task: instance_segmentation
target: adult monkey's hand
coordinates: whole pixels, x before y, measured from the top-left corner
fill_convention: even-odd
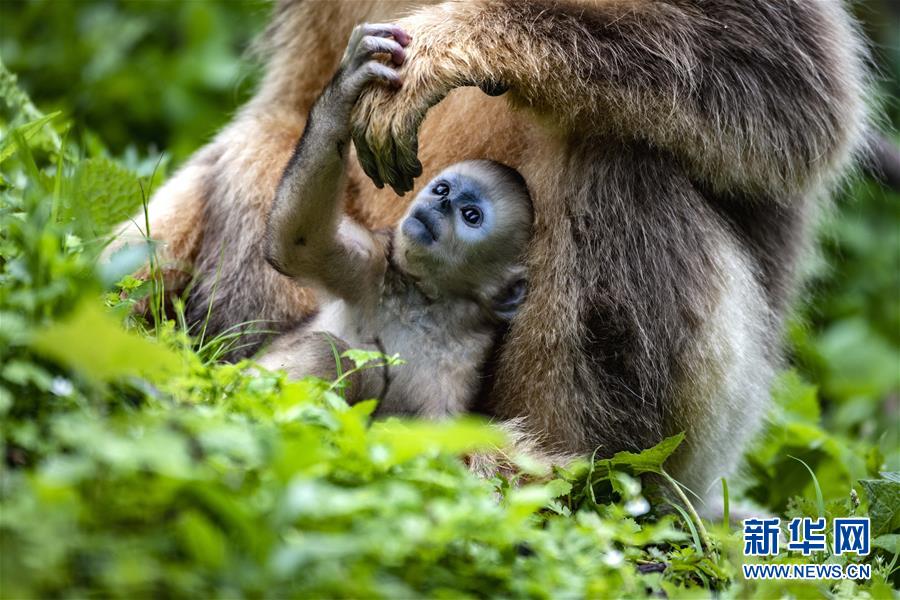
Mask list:
[[[399,196],[412,189],[414,178],[422,174],[422,166],[417,157],[419,128],[428,109],[439,102],[455,87],[478,85],[489,94],[501,94],[505,89],[499,82],[500,78],[485,73],[484,64],[475,58],[478,53],[476,49],[463,47],[459,41],[466,38],[450,23],[461,16],[453,13],[455,6],[451,4],[434,7],[397,22],[397,27],[410,35],[412,39],[407,47],[405,65],[399,70],[403,83],[398,91],[373,85],[362,93],[354,111],[351,130],[359,161],[365,172],[379,188],[388,183]]]
[[[837,84],[828,89],[829,102],[822,103],[823,81],[838,82],[861,71],[849,36],[847,52],[839,53],[820,36],[823,27],[835,27],[836,35],[850,34],[820,0],[791,3],[803,12],[783,10],[780,2],[581,1],[535,0],[460,0],[427,7],[395,23],[413,37],[400,75],[404,81],[399,92],[371,88],[362,95],[352,123],[360,161],[377,186],[390,185],[399,193],[410,190],[420,167],[416,154],[418,128],[427,110],[458,86],[476,85],[491,94],[509,89],[514,106],[532,112],[564,133],[613,135],[616,140],[634,140],[669,153],[690,176],[716,192],[766,193],[776,197],[801,192],[817,182],[822,169],[849,156],[846,142],[859,132],[844,128],[844,121],[860,127],[863,103],[853,84]],[[810,82],[797,88],[804,96],[789,100],[774,82]],[[744,36],[735,36],[727,22],[741,22],[747,26]],[[769,60],[754,60],[757,47],[771,48]],[[797,59],[817,56],[834,50],[833,61]],[[799,43],[804,49],[799,56],[793,47]],[[824,19],[821,27],[804,27]]]

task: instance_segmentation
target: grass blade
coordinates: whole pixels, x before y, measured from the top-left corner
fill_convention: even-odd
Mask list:
[[[808,471],[812,479],[816,496],[816,501],[818,512],[818,517],[822,519],[825,515],[825,506],[823,494],[817,478],[814,472],[808,464],[800,458],[790,455],[789,457],[801,463]]]
[[[729,503],[730,501],[727,481],[724,477],[721,478],[723,502],[723,527],[728,531],[730,531],[730,508]]]
[[[703,544],[701,543],[701,539],[698,530],[690,516],[684,508],[672,502],[667,503],[677,510],[687,525],[690,531],[696,549],[699,554],[704,554]]]

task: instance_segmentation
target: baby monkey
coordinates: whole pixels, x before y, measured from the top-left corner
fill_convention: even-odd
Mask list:
[[[466,411],[478,389],[480,373],[503,324],[511,319],[525,298],[526,284],[524,254],[532,232],[533,210],[525,182],[516,170],[495,162],[483,160],[461,162],[445,169],[418,194],[395,232],[371,232],[343,214],[342,203],[350,135],[350,114],[363,88],[370,84],[402,85],[395,67],[402,64],[410,37],[396,26],[365,24],[354,29],[338,71],[312,108],[304,131],[283,174],[268,219],[265,246],[265,258],[277,271],[325,294],[319,314],[308,324],[277,339],[258,362],[269,369],[285,369],[290,377],[314,375],[327,379],[335,377],[338,354],[348,348],[372,349],[389,355],[397,353],[407,364],[398,368],[363,371],[352,378],[345,397],[351,402],[367,398],[380,398],[379,414],[417,414],[434,418]]]

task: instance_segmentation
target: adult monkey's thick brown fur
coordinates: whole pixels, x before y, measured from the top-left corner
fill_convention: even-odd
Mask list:
[[[530,264],[531,292],[501,351],[485,411],[502,419],[517,418],[551,450],[606,453],[644,447],[676,431],[687,430],[687,446],[679,452],[676,475],[701,493],[714,478],[729,473],[761,418],[778,353],[779,328],[810,215],[847,166],[865,133],[864,54],[853,23],[838,0],[617,0],[569,1],[476,0],[428,6],[397,22],[413,36],[399,93],[376,89],[364,95],[357,114],[357,142],[370,174],[399,188],[406,188],[421,159],[423,183],[449,163],[472,158],[496,159],[519,170],[528,181],[537,214]],[[185,272],[198,276],[188,305],[194,318],[202,319],[213,302],[208,334],[251,319],[271,319],[285,328],[313,311],[312,297],[267,267],[258,243],[275,186],[312,103],[333,72],[353,25],[363,21],[392,21],[410,13],[411,2],[281,1],[264,41],[270,53],[265,79],[257,96],[155,196],[150,206],[152,235],[167,242],[171,285],[185,284]],[[405,210],[405,202],[374,185],[353,162],[348,202],[351,213],[370,227],[391,226]],[[508,94],[492,98],[473,85]]]

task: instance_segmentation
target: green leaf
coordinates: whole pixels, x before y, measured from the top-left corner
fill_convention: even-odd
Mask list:
[[[673,436],[666,438],[656,445],[638,453],[628,452],[618,452],[612,458],[595,460],[592,468],[593,474],[591,480],[596,481],[608,478],[611,471],[616,470],[623,470],[634,475],[640,475],[646,473],[662,474],[662,468],[664,463],[684,440],[685,433],[681,432]]]
[[[12,156],[18,147],[17,140],[20,134],[22,140],[27,141],[40,131],[44,126],[48,124],[55,118],[61,114],[59,110],[19,126],[6,134],[0,142],[0,164]]]
[[[92,380],[105,382],[131,375],[140,375],[150,378],[162,378],[181,367],[181,359],[173,352],[165,347],[124,331],[118,324],[93,303],[85,302],[64,321],[52,325],[36,334],[32,339],[30,345],[33,350],[47,358],[80,372]]]
[[[872,546],[881,548],[893,554],[900,553],[900,534],[883,534],[872,539]]]
[[[454,421],[436,422],[402,421],[397,418],[375,423],[370,430],[370,436],[374,444],[380,444],[390,449],[393,459],[390,463],[397,464],[420,454],[439,451],[454,454],[497,448],[503,445],[505,437],[501,431],[480,420],[471,418],[462,418]]]
[[[877,480],[859,480],[865,490],[869,504],[869,514],[871,521],[871,536],[879,536],[883,534],[900,532],[900,482],[884,479]]]
[[[546,487],[549,493],[552,494],[552,498],[556,498],[570,493],[572,489],[572,483],[562,479],[554,479],[547,483]]]
[[[660,474],[664,463],[679,446],[684,439],[686,433],[682,432],[663,440],[658,444],[637,454],[629,452],[618,452],[612,459],[612,464],[617,467],[630,467],[636,475],[649,472]]]
[[[513,519],[522,519],[549,505],[553,499],[559,496],[557,486],[545,485],[525,485],[511,490],[507,497],[507,505]]]
[[[350,359],[354,364],[356,368],[360,368],[369,363],[384,360],[384,354],[377,351],[373,351],[354,349],[350,349],[343,352],[342,357]]]
[[[89,214],[91,223],[101,231],[105,231],[133,216],[142,205],[146,191],[142,187],[142,180],[134,173],[116,162],[104,157],[98,157],[80,161],[74,176],[74,200],[70,208],[75,216]]]

